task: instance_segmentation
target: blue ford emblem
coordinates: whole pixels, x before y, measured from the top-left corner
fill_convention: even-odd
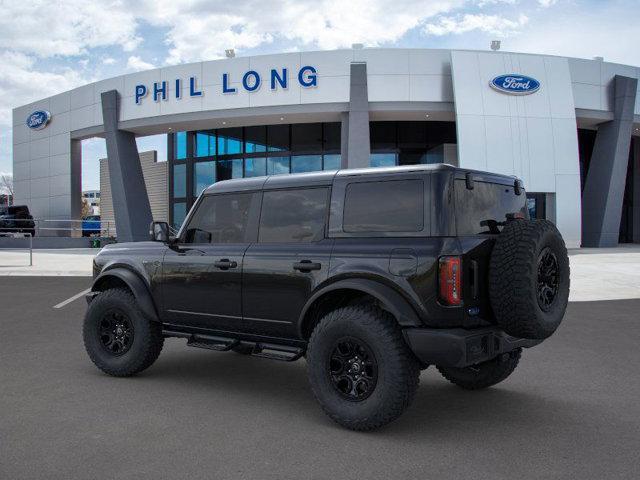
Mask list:
[[[29,115],[26,121],[26,125],[31,129],[38,130],[45,128],[51,118],[50,112],[42,110],[38,110]]]
[[[534,78],[518,74],[507,74],[505,75],[501,75],[494,78],[490,81],[490,86],[494,89],[503,93],[515,95],[526,95],[534,93],[540,89],[540,82]]]

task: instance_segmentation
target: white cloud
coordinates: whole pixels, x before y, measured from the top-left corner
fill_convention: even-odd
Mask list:
[[[0,52],[0,64],[2,68],[0,75],[0,124],[11,125],[11,109],[18,106],[65,91],[72,89],[89,81],[76,71],[68,68],[55,72],[40,71],[34,68],[35,59],[24,54],[11,51]]]
[[[137,22],[135,16],[131,14],[128,2],[113,0],[96,1],[68,0],[61,2],[54,2],[46,0],[28,1],[18,1],[3,2],[0,11],[0,45],[9,45],[12,50],[44,57],[77,55],[87,52],[89,48],[114,45],[119,45],[125,50],[133,50],[142,40],[136,33]]]
[[[460,16],[443,16],[438,18],[436,22],[426,24],[424,27],[424,32],[431,35],[441,36],[452,34],[462,34],[477,30],[489,34],[504,37],[515,34],[521,30],[523,26],[527,24],[529,20],[527,16],[523,14],[512,20],[498,15],[474,14],[467,14]]]
[[[553,18],[548,17],[533,24],[528,25],[521,35],[516,36],[503,43],[503,50],[584,58],[592,58],[596,56],[603,56],[605,61],[636,66],[640,66],[640,52],[635,42],[624,40],[638,37],[638,22],[640,22],[640,13],[632,10],[623,13],[627,16],[624,22],[616,15],[605,16],[600,12],[593,12],[588,15],[582,15],[578,22],[571,11],[561,15],[557,15]]]
[[[102,63],[106,65],[112,65],[116,63],[116,59],[112,57],[106,57],[102,59]]]
[[[132,71],[136,71],[147,70],[155,68],[156,67],[152,64],[143,60],[140,56],[130,56],[127,61],[127,69]]]
[[[299,48],[306,47],[329,49],[348,47],[353,43],[363,43],[370,46],[374,46],[396,41],[409,31],[428,19],[464,5],[464,0],[398,0],[392,3],[381,0],[352,0],[347,2],[342,0],[281,0],[266,2],[259,0],[252,0],[241,2],[211,1],[194,3],[165,0],[155,0],[152,7],[146,4],[140,7],[149,13],[144,19],[154,25],[167,28],[168,64],[222,57],[226,48],[234,48],[240,51],[282,39],[287,40]]]
[[[546,8],[547,8],[557,3],[557,0],[538,0],[538,3],[541,7]]]

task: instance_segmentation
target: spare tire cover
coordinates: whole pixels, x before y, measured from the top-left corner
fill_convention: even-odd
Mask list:
[[[567,307],[570,282],[570,269],[566,247],[561,235],[553,223],[546,220],[514,220],[507,223],[496,241],[490,260],[489,283],[490,302],[498,324],[510,335],[521,338],[532,339],[544,339],[550,336],[560,325]]]

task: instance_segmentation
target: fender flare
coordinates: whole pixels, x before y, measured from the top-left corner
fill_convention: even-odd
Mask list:
[[[329,292],[342,289],[356,290],[370,295],[380,301],[384,308],[386,310],[394,316],[400,326],[407,327],[418,327],[423,325],[416,312],[407,299],[390,287],[376,281],[367,279],[344,279],[328,285],[314,293],[309,299],[302,310],[298,320],[298,334],[302,336],[302,328],[305,317],[309,310],[318,299]]]
[[[102,290],[98,287],[102,280],[110,277],[119,279],[125,283],[132,292],[141,311],[150,321],[160,321],[150,292],[144,280],[137,274],[123,267],[117,267],[101,272],[95,279],[91,288],[91,292],[98,292]]]

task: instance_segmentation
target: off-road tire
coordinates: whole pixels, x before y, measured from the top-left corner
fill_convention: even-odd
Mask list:
[[[443,367],[437,366],[438,371],[442,374],[443,377],[452,383],[466,390],[476,390],[490,387],[499,383],[506,379],[514,371],[518,364],[521,356],[521,349],[517,349],[491,360],[473,366],[462,368]]]
[[[327,415],[340,425],[353,430],[368,431],[378,428],[398,418],[411,403],[419,384],[420,364],[406,345],[396,321],[390,314],[372,305],[358,304],[337,309],[327,314],[318,322],[311,335],[307,351],[308,375],[313,394]],[[377,363],[377,382],[368,397],[358,401],[347,400],[337,391],[331,379],[329,362],[336,343],[345,338],[352,338],[366,345]]]
[[[569,274],[569,261],[565,244],[561,235],[553,223],[546,220],[515,220],[507,223],[496,240],[490,260],[489,277],[489,290],[491,306],[499,325],[509,334],[515,337],[530,339],[544,339],[553,334],[562,321],[568,302],[570,281]],[[557,289],[553,301],[543,309],[538,299],[539,281],[539,261],[546,252],[551,252],[556,261],[557,273]]]
[[[92,362],[102,371],[112,376],[121,377],[134,375],[144,370],[152,365],[158,357],[162,349],[164,341],[161,325],[146,318],[139,308],[135,299],[130,291],[120,288],[106,290],[98,294],[90,303],[83,323],[83,335],[85,348]],[[126,314],[133,326],[133,339],[129,348],[125,353],[119,356],[115,356],[106,350],[100,340],[99,327],[104,315],[114,310]]]

